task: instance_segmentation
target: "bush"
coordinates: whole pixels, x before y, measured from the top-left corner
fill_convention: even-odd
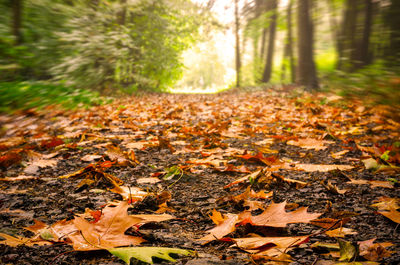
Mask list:
[[[98,92],[94,92],[87,90],[41,82],[6,82],[4,83],[0,83],[0,112],[11,112],[15,110],[23,110],[43,107],[49,105],[58,105],[68,109],[72,109],[80,107],[88,107],[94,105],[98,105],[109,102],[110,100],[103,97],[100,97]]]

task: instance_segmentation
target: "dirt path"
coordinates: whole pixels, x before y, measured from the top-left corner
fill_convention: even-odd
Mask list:
[[[0,211],[1,233],[28,238],[35,234],[23,228],[34,224],[34,219],[50,225],[62,220],[72,220],[87,209],[100,210],[113,201],[120,201],[128,195],[132,204],[128,214],[171,214],[176,218],[162,222],[151,222],[127,230],[126,234],[142,237],[147,241],[142,246],[160,246],[196,250],[198,257],[179,257],[177,264],[260,264],[268,260],[292,260],[292,264],[332,264],[339,259],[332,249],[315,247],[316,243],[332,243],[338,252],[338,234],[329,236],[324,231],[342,227],[352,230],[340,230],[348,244],[347,251],[362,241],[374,239],[376,244],[361,244],[360,253],[349,258],[361,261],[372,260],[382,264],[398,264],[400,260],[400,240],[398,224],[398,205],[400,173],[400,124],[384,116],[384,109],[369,109],[357,104],[344,104],[342,99],[320,95],[291,97],[278,93],[261,92],[212,95],[149,95],[121,100],[112,104],[74,113],[51,110],[27,113],[16,116],[0,116],[2,126],[0,146]],[[0,264],[125,264],[106,251],[74,251],[68,240],[68,235],[63,235],[63,239],[51,245],[39,246],[0,244]],[[308,214],[320,214],[320,218],[332,218],[322,225],[312,224],[306,219],[289,222],[280,227],[254,217],[268,210],[272,202],[281,203],[286,201],[286,211],[277,213],[290,218],[301,207],[308,207]],[[305,242],[294,242],[282,249],[279,244],[259,243],[253,251],[230,238],[289,237],[305,236]],[[210,217],[220,224],[217,229],[223,236],[212,235],[210,240],[198,241],[208,234],[207,230],[216,227]],[[114,186],[111,175],[123,181],[117,186],[130,187],[131,191],[110,191]],[[228,227],[228,233],[220,226],[230,218],[239,218]],[[144,195],[136,194],[135,186],[141,188]],[[230,184],[242,177],[242,182]],[[287,264],[281,262],[269,261],[273,264]],[[249,253],[262,252],[254,257]],[[383,215],[391,211],[388,218]],[[132,193],[138,195],[132,200]]]

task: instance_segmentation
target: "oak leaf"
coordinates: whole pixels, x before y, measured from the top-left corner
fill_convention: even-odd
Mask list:
[[[259,215],[255,216],[251,216],[244,220],[244,223],[250,223],[257,226],[285,227],[288,223],[308,223],[313,220],[319,217],[322,213],[307,213],[307,207],[302,207],[294,211],[290,212],[286,212],[285,209],[286,201],[281,203],[276,203],[272,202],[267,208],[264,212]]]
[[[72,234],[69,237],[73,244],[73,248],[79,251],[83,251],[112,248],[120,246],[133,245],[137,245],[145,241],[144,239],[124,234],[126,230],[134,225],[144,221],[142,218],[130,216],[126,213],[129,206],[127,201],[122,201],[117,206],[109,205],[103,209],[101,218],[95,223],[91,223],[80,216],[76,217],[73,221],[74,224],[79,231]]]

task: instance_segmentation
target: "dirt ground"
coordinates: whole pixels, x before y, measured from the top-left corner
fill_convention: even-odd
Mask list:
[[[372,204],[382,201],[380,197],[399,198],[400,154],[396,148],[400,140],[400,124],[388,117],[385,108],[365,108],[359,103],[346,103],[340,98],[324,95],[289,96],[283,92],[259,91],[208,95],[169,95],[151,94],[118,100],[112,104],[79,111],[63,111],[52,108],[0,116],[1,129],[0,154],[0,233],[30,238],[35,234],[23,228],[34,224],[34,219],[50,225],[64,219],[70,220],[87,209],[98,210],[110,202],[123,200],[120,194],[111,192],[109,183],[99,178],[79,186],[82,180],[80,176],[60,177],[71,174],[90,165],[113,161],[109,166],[103,166],[101,170],[122,180],[124,186],[141,188],[148,195],[132,203],[129,214],[154,214],[163,210],[176,218],[167,221],[146,223],[137,230],[129,229],[125,233],[140,236],[147,241],[140,246],[159,246],[196,250],[197,256],[178,256],[177,264],[199,265],[218,264],[288,264],[257,257],[237,246],[231,238],[282,236],[309,236],[309,240],[301,245],[288,247],[285,252],[291,256],[292,264],[330,264],[339,260],[325,248],[311,246],[317,242],[338,243],[337,237],[327,235],[322,227],[308,222],[288,224],[279,228],[250,224],[236,224],[233,232],[207,243],[198,240],[217,225],[210,218],[214,209],[223,215],[238,214],[250,209],[253,216],[260,214],[272,202],[287,202],[286,212],[290,212],[300,207],[308,207],[308,213],[321,213],[320,218],[333,218],[354,232],[341,238],[357,246],[357,242],[373,239],[378,243],[389,242],[393,245],[383,249],[375,264],[400,264],[400,240],[398,223],[382,215]],[[11,245],[0,244],[0,264],[124,264],[124,262],[106,251],[74,251],[71,245],[63,242],[43,246]],[[248,187],[255,191],[273,192],[269,198],[234,197],[245,192]],[[263,180],[248,178],[237,184],[229,184],[258,170],[270,177]],[[366,256],[359,255],[353,259],[367,262]],[[262,205],[254,208],[249,202],[257,202]],[[131,264],[145,264],[132,258]],[[155,260],[156,264],[167,264],[167,261]],[[345,166],[331,169],[325,165]]]

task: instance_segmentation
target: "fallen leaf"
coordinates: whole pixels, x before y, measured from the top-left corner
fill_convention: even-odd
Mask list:
[[[199,241],[203,241],[203,245],[211,241],[220,239],[236,230],[235,226],[239,219],[237,214],[228,214],[230,213],[223,215],[223,221],[213,229],[207,231],[209,234],[197,240]]]
[[[171,254],[188,255],[193,255],[194,253],[193,251],[175,248],[151,247],[127,247],[125,248],[117,248],[107,249],[110,253],[118,257],[122,260],[128,264],[130,264],[130,259],[133,258],[150,264],[154,264],[153,263],[152,257],[155,257],[173,262],[177,261],[169,255]]]
[[[346,262],[350,261],[356,257],[358,253],[358,250],[356,246],[355,246],[350,242],[339,239],[338,240],[338,241],[340,249],[340,256],[339,261],[346,261]]]
[[[322,172],[326,172],[334,170],[338,170],[343,171],[352,169],[354,167],[350,165],[334,165],[314,164],[303,164],[299,163],[301,164],[291,164],[294,166],[289,165],[285,165],[284,168],[285,169],[302,171],[311,172],[319,171]]]
[[[81,251],[104,249],[128,245],[137,245],[145,241],[143,238],[125,235],[125,231],[129,228],[144,221],[144,220],[138,217],[128,216],[127,211],[129,206],[127,201],[123,201],[115,206],[110,205],[105,207],[102,211],[101,219],[95,223],[90,223],[82,217],[78,216],[73,221],[74,224],[79,231],[69,235],[69,239],[72,241],[74,250]]]
[[[299,245],[305,242],[309,239],[309,236],[297,236],[293,237],[261,237],[239,238],[234,238],[232,239],[238,247],[247,251],[253,252],[259,252],[260,250],[269,246],[270,248],[275,247],[282,248],[280,249],[285,249]]]
[[[379,181],[358,179],[359,180],[351,179],[350,178],[350,182],[347,182],[351,184],[364,185],[372,185],[370,186],[374,188],[378,187],[389,188],[394,188],[394,186],[392,182],[386,181]]]
[[[111,161],[115,161],[117,165],[122,166],[123,166],[135,165],[136,161],[135,163],[136,159],[134,155],[133,156],[133,157],[135,161],[131,161],[130,156],[127,152],[122,151],[119,147],[112,144],[110,144],[106,146],[107,150],[105,153],[109,158]],[[133,151],[131,151],[131,157]]]
[[[288,145],[292,145],[304,148],[305,149],[313,149],[317,151],[319,150],[323,150],[327,148],[326,144],[331,144],[335,143],[333,141],[321,140],[309,138],[305,138],[303,139],[295,140],[291,140],[287,141],[287,142]]]
[[[16,247],[20,245],[33,246],[38,245],[40,246],[49,245],[53,244],[51,242],[44,240],[34,240],[30,238],[26,238],[17,236],[12,236],[2,233],[0,233],[0,237],[4,238],[4,240],[0,240],[0,244],[2,244],[7,245],[12,247]]]
[[[92,162],[101,158],[103,157],[100,155],[89,155],[89,154],[84,156],[80,159],[83,161],[88,162]]]
[[[358,242],[359,246],[359,255],[366,259],[370,261],[379,261],[386,257],[390,257],[392,253],[392,252],[385,249],[388,247],[393,246],[393,244],[389,242],[377,243],[372,243],[376,240],[375,238],[369,240]]]
[[[350,151],[348,150],[344,150],[334,153],[332,153],[331,156],[335,159],[339,159],[343,157],[343,155],[344,155]]]
[[[161,181],[159,178],[155,177],[149,177],[145,178],[141,178],[137,179],[137,183],[140,184],[153,184],[157,183]]]
[[[139,201],[144,200],[142,199],[148,195],[148,193],[137,187],[121,186],[115,186],[114,188],[110,189],[110,191],[121,195],[124,201],[125,200],[129,200],[130,202]]]
[[[395,209],[392,208],[388,211],[378,211],[378,213],[388,218],[394,222],[399,223],[400,223],[400,212]]]
[[[347,235],[352,235],[357,234],[357,232],[349,228],[348,228],[341,227],[336,229],[328,231],[327,231],[324,233],[331,237],[340,237],[342,238],[346,236]]]
[[[392,209],[394,209],[396,210],[400,208],[400,200],[399,198],[381,197],[376,201],[378,201],[377,203],[370,205],[373,207],[377,207],[379,210],[388,211]]]
[[[307,213],[307,207],[302,207],[294,211],[290,212],[285,211],[286,202],[276,203],[272,202],[266,209],[264,212],[259,215],[255,216],[251,216],[247,221],[253,225],[260,226],[283,227],[290,223],[308,223],[313,220],[319,217],[321,213]]]
[[[0,181],[19,181],[33,179],[38,179],[40,178],[36,176],[32,176],[20,175],[21,176],[13,177],[8,177],[0,178]]]

